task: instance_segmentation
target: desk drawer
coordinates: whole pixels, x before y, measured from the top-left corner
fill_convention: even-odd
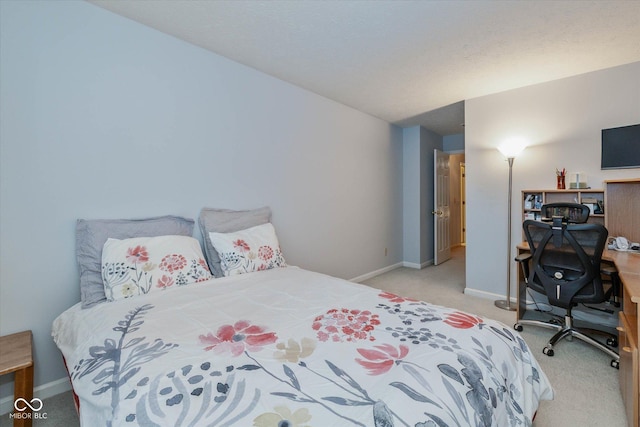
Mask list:
[[[639,421],[640,394],[638,389],[640,381],[640,368],[637,343],[634,336],[632,335],[633,329],[624,313],[620,313],[619,340],[619,353],[620,357],[619,374],[620,385],[629,427],[639,427],[640,419]]]

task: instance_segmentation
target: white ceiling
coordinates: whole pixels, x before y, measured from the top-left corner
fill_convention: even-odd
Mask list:
[[[464,119],[463,100],[633,62],[640,61],[640,0],[624,1],[496,1],[337,1],[273,1],[169,0],[142,1],[128,0],[87,0],[96,5],[321,95],[401,126],[421,125],[443,135],[461,133]]]

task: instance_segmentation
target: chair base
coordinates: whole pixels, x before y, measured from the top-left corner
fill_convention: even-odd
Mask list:
[[[611,366],[617,368],[619,363],[619,355],[608,346],[587,335],[586,333],[602,335],[607,337],[607,343],[613,347],[617,346],[618,339],[615,335],[602,331],[594,329],[580,328],[576,328],[572,326],[572,317],[565,317],[565,324],[558,324],[537,320],[519,320],[513,327],[518,331],[523,331],[522,325],[527,325],[538,326],[558,331],[548,342],[543,350],[543,354],[550,356],[554,356],[554,347],[560,341],[566,337],[570,340],[574,337],[583,341],[597,348],[612,357]]]

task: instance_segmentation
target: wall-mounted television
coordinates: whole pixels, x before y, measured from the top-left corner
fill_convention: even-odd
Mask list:
[[[601,142],[602,146],[601,155],[601,169],[640,168],[640,124],[633,125],[607,129],[603,129]]]

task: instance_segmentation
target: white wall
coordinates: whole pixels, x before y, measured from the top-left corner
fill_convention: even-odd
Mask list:
[[[514,161],[513,176],[512,228],[513,243],[512,254],[515,246],[521,239],[521,209],[520,192],[525,189],[554,189],[556,184],[555,169],[567,168],[568,173],[583,172],[588,174],[588,184],[593,188],[603,188],[603,180],[640,176],[640,168],[620,170],[600,170],[601,129],[640,123],[640,62],[465,101],[465,125],[467,204],[467,225],[466,292],[504,298],[506,290],[508,164],[496,149],[506,137],[523,136],[532,144]],[[512,265],[512,283],[515,283],[515,269]]]
[[[72,1],[1,2],[0,7],[0,96],[0,335],[32,328],[35,346],[36,386],[65,377],[60,356],[50,336],[51,323],[58,314],[79,300],[78,274],[75,259],[75,222],[77,218],[128,218],[173,214],[196,218],[202,206],[238,209],[269,205],[285,256],[290,264],[346,278],[362,275],[402,261],[402,130],[383,121],[288,84],[84,2]],[[3,376],[2,397],[10,396],[9,376]]]

